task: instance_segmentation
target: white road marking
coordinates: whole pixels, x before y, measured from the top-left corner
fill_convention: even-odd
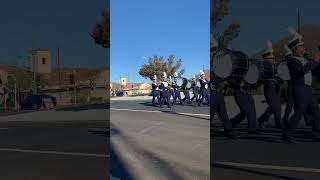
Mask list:
[[[143,110],[129,109],[122,109],[114,108],[110,108],[111,110],[122,111],[127,111],[136,112],[140,112],[155,113],[164,113],[166,112],[160,111]],[[197,116],[210,117],[210,115],[206,114],[199,114],[187,113],[177,112],[173,112],[180,115],[190,115]]]
[[[20,149],[8,148],[0,148],[0,151],[14,152],[29,153],[49,154],[62,155],[79,156],[92,157],[105,158],[109,158],[110,156],[111,155],[101,154],[83,153],[65,152],[51,151],[33,150]]]
[[[239,163],[227,162],[221,162],[217,161],[213,164],[222,165],[232,166],[243,167],[253,168],[266,169],[280,170],[293,171],[305,172],[316,173],[320,173],[320,169],[310,168],[297,167],[279,166],[270,165],[254,164]]]

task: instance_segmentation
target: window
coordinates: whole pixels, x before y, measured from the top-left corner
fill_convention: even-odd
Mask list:
[[[42,64],[46,64],[46,58],[42,58]]]

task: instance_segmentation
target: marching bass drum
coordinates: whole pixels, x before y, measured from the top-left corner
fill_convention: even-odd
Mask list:
[[[241,77],[245,75],[249,67],[248,58],[245,54],[239,51],[234,51],[226,49],[222,49],[222,50],[217,51],[213,58],[213,69],[216,75],[221,78],[226,78],[232,76],[241,76]]]
[[[277,76],[282,80],[287,81],[291,79],[290,73],[286,62],[281,62],[277,67]]]
[[[196,85],[199,89],[201,86],[201,85],[200,81],[198,81],[197,80]]]
[[[250,59],[250,65],[246,74],[244,78],[245,81],[250,84],[255,84],[260,82],[264,80],[273,79],[275,76],[275,72],[273,63],[268,60],[260,59]]]
[[[176,82],[177,86],[181,87],[185,87],[187,84],[188,80],[185,78],[177,78]]]
[[[187,90],[188,89],[192,88],[192,81],[188,80],[186,86]]]

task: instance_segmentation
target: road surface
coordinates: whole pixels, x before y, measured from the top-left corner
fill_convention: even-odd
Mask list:
[[[210,158],[209,115],[209,107],[176,106],[172,109],[166,108],[156,108],[151,106],[148,100],[136,100],[132,101],[129,100],[125,101],[111,101],[111,144],[110,148],[111,156],[111,171],[113,175],[122,179],[134,179],[145,180],[155,179],[166,180],[171,179],[176,180],[185,179],[195,180],[193,179],[206,180],[210,180]]]
[[[293,144],[287,143],[281,140],[281,131],[276,129],[269,128],[262,131],[261,134],[253,136],[248,136],[246,133],[246,124],[237,127],[237,131],[241,137],[239,140],[232,140],[226,139],[223,135],[221,125],[219,128],[219,121],[216,116],[214,122],[214,127],[211,128],[211,159],[212,179],[217,180],[241,179],[250,180],[290,180],[320,180],[320,162],[319,158],[320,147],[320,143],[314,142],[311,141],[310,133],[310,129],[305,127],[305,126],[302,122],[301,127],[297,133],[297,143]],[[238,109],[232,97],[225,97],[228,108],[228,112],[231,118],[238,112]],[[266,107],[266,105],[263,101],[263,97],[259,96],[255,96],[255,100],[257,112],[257,117],[262,114]],[[274,122],[273,117],[269,121],[272,125]],[[283,106],[283,112],[285,107]]]
[[[61,109],[56,111],[24,113],[20,114],[0,117],[0,136],[1,134],[0,149],[1,167],[0,169],[1,179],[10,180],[19,180],[23,179],[28,180],[68,180],[72,179],[83,180],[97,180],[106,179],[109,175],[108,169],[109,151],[108,143],[109,139],[108,113],[106,105],[93,105],[87,106]]]

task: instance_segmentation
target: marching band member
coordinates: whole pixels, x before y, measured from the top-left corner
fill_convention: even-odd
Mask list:
[[[191,101],[192,103],[195,98],[197,105],[199,102],[199,97],[198,99],[199,93],[199,89],[196,83],[196,76],[194,75],[192,79],[192,81],[193,85],[192,83],[193,97],[192,96]]]
[[[210,111],[210,119],[211,125],[213,124],[213,120],[216,113],[217,113],[218,117],[223,124],[226,136],[232,139],[236,139],[238,138],[234,131],[233,132],[232,124],[228,116],[228,115],[224,98],[224,93],[223,93],[226,86],[226,84],[224,80],[218,78],[213,71],[211,71],[210,76],[211,76],[210,80],[210,91],[211,89],[210,98],[210,104],[211,102]]]
[[[152,101],[152,105],[155,106],[155,99],[157,98],[159,105],[160,103],[160,95],[159,86],[157,82],[157,77],[155,74],[153,78],[152,89],[152,93],[153,97]]]
[[[173,77],[169,76],[169,82],[168,80],[170,92],[169,97],[170,100],[172,96],[172,99],[174,99],[175,95],[173,86],[173,82],[174,83],[172,78]]]
[[[182,101],[184,102],[187,101],[187,104],[191,104],[190,93],[190,91],[192,87],[188,88],[186,87],[188,86],[184,86],[182,89],[183,91],[184,97]]]
[[[292,142],[294,141],[293,132],[298,126],[302,116],[308,111],[312,117],[313,124],[313,140],[320,141],[319,127],[320,111],[317,102],[312,93],[312,87],[311,89],[312,81],[312,70],[318,66],[320,59],[320,53],[316,54],[313,60],[309,60],[304,57],[306,50],[302,41],[302,36],[296,32],[293,28],[289,28],[289,33],[293,36],[292,40],[288,43],[288,47],[291,49],[293,54],[288,59],[287,63],[291,78],[291,82],[294,102],[294,113],[291,117],[289,122],[289,126],[284,130],[283,135],[283,139]]]
[[[167,102],[168,107],[171,108],[170,95],[170,89],[167,77],[166,72],[163,72],[163,77],[162,75],[163,81],[162,83],[161,81],[160,87],[160,91],[162,98],[160,102],[160,106],[161,108],[165,101],[166,102]]]
[[[177,98],[178,98],[181,105],[183,105],[183,100],[182,102],[179,86],[177,84],[178,73],[176,71],[174,74],[174,78],[172,83],[172,87],[174,92],[173,101],[173,105],[176,105],[177,103]]]
[[[201,106],[201,104],[205,98],[206,102],[207,101],[208,106],[210,106],[210,100],[208,90],[208,81],[206,79],[205,74],[201,69],[200,74],[200,78],[199,80],[201,85],[200,89],[200,93],[201,97],[200,101],[198,102],[198,106]]]
[[[264,113],[258,118],[259,125],[262,129],[263,128],[265,123],[267,122],[272,114],[274,115],[275,123],[275,127],[277,128],[281,128],[281,100],[280,85],[276,78],[271,78],[273,79],[267,79],[263,81],[264,89],[264,95],[268,106]],[[263,58],[269,61],[276,67],[276,65],[275,58],[273,54],[273,50],[271,41],[268,41],[267,44],[268,47],[266,51],[262,54],[262,58]]]
[[[288,82],[287,80],[287,99],[283,121],[285,127],[288,127],[289,123],[289,116],[292,110],[294,103],[293,97],[292,94],[292,87],[290,79]],[[284,46],[285,52],[286,50],[285,57],[286,61],[292,55],[292,51],[290,49],[287,45]],[[307,126],[311,126],[311,120],[308,114],[305,113],[304,116],[305,123]]]
[[[252,91],[257,88],[256,87],[255,85],[251,85],[247,83],[242,79],[235,77],[233,78],[228,80],[228,83],[233,90],[234,98],[240,110],[240,111],[235,117],[231,119],[232,125],[234,127],[239,124],[247,118],[248,122],[248,134],[258,134],[256,126],[256,112],[255,103],[252,95]]]

